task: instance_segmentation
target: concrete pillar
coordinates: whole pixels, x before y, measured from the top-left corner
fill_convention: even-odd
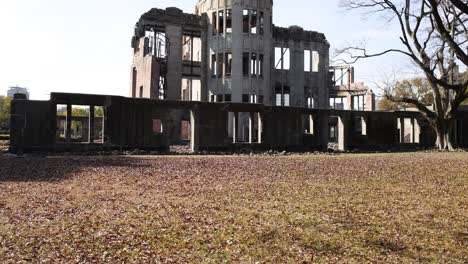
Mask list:
[[[263,137],[262,139],[263,131],[263,115],[262,113],[258,113],[258,143],[262,144],[263,142]]]
[[[233,118],[233,143],[237,143],[238,141],[238,135],[239,119],[239,113],[237,112],[235,112]]]
[[[182,53],[182,30],[181,26],[171,25],[166,25],[166,36],[170,44],[168,48],[169,52],[167,60],[168,65],[167,82],[167,100],[181,100],[181,83],[183,66]]]
[[[347,120],[345,120],[344,116],[338,116],[338,149],[342,151],[343,151],[347,150],[347,146],[348,142],[347,141],[347,137],[348,127],[347,128],[348,123]]]
[[[194,110],[191,110],[190,113],[191,122],[190,120],[191,135],[190,138],[192,152],[196,152],[199,151],[200,137],[200,132],[199,115],[198,111]]]
[[[417,119],[413,119],[413,143],[414,143],[418,144],[422,142],[420,142],[420,136],[421,130],[420,132],[420,127],[419,123]]]
[[[89,125],[88,142],[90,143],[94,143],[95,133],[95,106],[90,106],[89,119]]]
[[[211,60],[208,49],[208,36],[207,32],[203,31],[201,33],[201,41],[202,45],[201,50],[201,74],[200,83],[201,87],[200,90],[201,94],[200,99],[202,102],[205,101],[209,101],[208,80],[210,74],[209,73],[209,64]]]
[[[67,107],[66,124],[66,129],[65,133],[66,139],[66,143],[71,143],[71,134],[72,116],[72,105],[68,104],[67,103]]]

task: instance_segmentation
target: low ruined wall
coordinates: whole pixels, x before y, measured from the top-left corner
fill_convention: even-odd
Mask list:
[[[433,147],[435,140],[433,131],[417,112],[368,112],[327,110],[269,106],[254,104],[167,101],[109,96],[53,93],[49,101],[13,100],[11,110],[11,152],[16,153],[32,151],[79,151],[121,149],[169,150],[170,145],[190,140],[193,150],[235,150],[246,148],[257,150],[281,149],[286,150],[325,150],[328,146],[331,126],[337,131],[337,143],[341,150],[364,149],[386,150],[401,146]],[[57,105],[67,105],[70,110],[73,105],[88,106],[92,109],[103,107],[105,117],[89,117],[57,116]],[[468,112],[460,112],[454,136],[459,146],[468,147]],[[57,136],[59,130],[63,129],[70,134],[71,124],[64,128],[63,119],[80,121],[86,131],[79,140],[67,135],[64,139]],[[95,134],[102,130],[91,129],[103,125],[102,142],[95,141]],[[89,142],[83,142],[89,137]]]

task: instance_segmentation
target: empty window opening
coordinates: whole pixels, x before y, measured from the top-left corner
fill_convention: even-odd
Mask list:
[[[192,84],[191,79],[186,78],[182,78],[181,85],[181,100],[184,101],[190,101],[190,95],[192,88]]]
[[[304,115],[305,127],[305,134],[308,134],[313,135],[314,133],[314,120],[312,115],[308,114],[306,115]]]
[[[330,125],[329,130],[329,142],[332,143],[338,143],[338,129],[337,125]]]
[[[143,86],[140,86],[139,91],[139,97],[142,98],[143,98],[144,88]]]
[[[223,94],[218,94],[216,95],[212,94],[210,98],[210,102],[217,103],[223,102]]]
[[[91,106],[90,108],[92,113],[93,107],[94,109],[94,123],[92,136],[90,138],[92,143],[96,144],[100,144],[104,143],[104,115],[105,115],[103,106]]]
[[[57,122],[56,141],[59,142],[65,142],[66,137],[67,121],[67,105],[57,105],[56,110]]]
[[[251,55],[250,66],[250,73],[252,76],[256,76],[257,74],[257,55],[256,53],[252,53]]]
[[[357,115],[354,119],[354,123],[355,133],[359,135],[362,135],[363,130],[362,123],[362,117],[358,116]]]
[[[340,110],[347,110],[347,105],[348,101],[346,97],[333,97],[331,98],[330,99],[330,107],[331,109]]]
[[[249,10],[245,9],[243,11],[243,33],[249,33],[249,12],[250,14]]]
[[[218,12],[218,33],[223,34],[224,32],[224,11],[222,10]]]
[[[244,103],[248,103],[257,104],[258,102],[258,96],[253,94],[243,94],[242,97],[242,102]]]
[[[263,95],[259,95],[258,98],[258,102],[259,104],[263,104],[264,102],[264,96]]]
[[[247,94],[243,94],[242,97],[242,102],[245,103],[249,103],[249,95]]]
[[[238,128],[239,126],[238,132],[239,132],[238,142],[242,142],[246,143],[249,142],[249,138],[250,126],[249,121],[250,113],[242,112],[239,113]]]
[[[213,34],[214,35],[216,35],[218,32],[217,16],[217,12],[213,12],[212,17]]]
[[[278,106],[282,106],[283,104],[283,97],[282,84],[280,83],[276,83],[275,86],[275,105]]]
[[[278,106],[282,106],[282,94],[277,92],[275,95],[275,105]]]
[[[226,12],[226,32],[227,34],[231,34],[232,32],[232,9],[227,9]]]
[[[104,117],[104,112],[102,107],[100,108],[92,106],[64,105],[57,105],[57,131],[56,142],[61,143],[103,143]]]
[[[257,34],[257,11],[255,10],[251,10],[250,27],[250,33],[253,34]]]
[[[290,106],[290,90],[289,86],[282,86],[282,84],[278,83],[275,86],[276,106]]]
[[[133,98],[136,97],[137,78],[137,71],[136,67],[134,67],[132,73],[132,96]]]
[[[233,143],[247,143],[251,144],[256,143],[260,143],[260,139],[261,135],[259,135],[259,129],[261,125],[259,113],[251,112],[253,113],[244,112],[234,113],[230,112],[228,115],[229,124],[228,122],[228,135],[232,140]]]
[[[225,94],[224,97],[224,101],[227,102],[231,102],[232,100],[231,94]]]
[[[306,72],[310,72],[311,70],[311,51],[309,50],[304,50],[304,71]]]
[[[315,107],[315,98],[313,96],[309,96],[306,98],[307,102],[307,108],[314,109]]]
[[[282,69],[282,48],[279,47],[275,47],[275,69]]]
[[[71,138],[72,142],[83,143],[89,143],[89,126],[90,110],[90,106],[78,106],[72,105],[71,130]]]
[[[231,76],[232,72],[232,53],[225,53],[225,75],[227,76]]]
[[[257,75],[259,75],[261,77],[263,77],[263,68],[264,56],[263,54],[259,54],[258,65],[257,70],[258,68]]]
[[[224,60],[223,61],[224,54],[222,53],[218,53],[217,62],[217,71],[216,69],[217,75],[218,77],[222,77],[223,76],[223,72]]]
[[[284,100],[283,105],[286,106],[290,106],[290,88],[288,86],[284,86],[283,89],[283,102]]]
[[[353,96],[352,98],[353,106],[353,110],[358,111],[365,111],[365,99],[364,95],[359,95],[357,96]]]
[[[161,120],[159,119],[153,119],[153,129],[152,127],[153,134],[162,134],[163,132],[163,124]]]
[[[284,106],[290,106],[290,94],[288,93],[284,93]]]
[[[197,37],[184,35],[183,38],[183,48],[182,46],[183,52],[183,59],[184,61],[193,62],[201,62],[201,51],[202,47],[201,38]]]
[[[211,62],[212,76],[215,77],[217,76],[217,59],[216,54],[212,54],[211,57]]]
[[[312,54],[312,71],[315,72],[319,72],[320,60],[320,56],[318,52],[317,51],[313,51]]]
[[[290,52],[289,48],[276,47],[275,50],[275,69],[284,70],[289,70],[290,68]]]
[[[264,12],[262,11],[260,11],[259,24],[259,34],[262,35],[264,34]]]
[[[248,76],[249,74],[249,54],[248,52],[244,52],[243,55],[243,74],[244,76]]]
[[[168,44],[167,38],[165,32],[158,32],[153,29],[145,31],[145,54],[149,54],[158,58],[166,58],[167,56],[167,42]]]
[[[290,52],[289,48],[283,48],[283,70],[289,70],[290,68]]]

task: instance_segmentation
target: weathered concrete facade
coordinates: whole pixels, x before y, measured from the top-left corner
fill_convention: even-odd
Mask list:
[[[132,41],[134,50],[134,60],[131,71],[131,97],[192,101],[254,103],[269,105],[319,108],[326,109],[329,105],[330,74],[329,69],[329,44],[324,34],[305,30],[297,26],[286,28],[276,27],[273,23],[273,0],[199,0],[195,8],[195,14],[184,14],[178,8],[154,9],[142,16],[136,27],[136,33]]]
[[[22,99],[12,100],[10,147],[11,152],[16,153],[35,151],[74,151],[128,149],[168,150],[174,137],[188,137],[175,128],[185,126],[173,116],[190,116],[189,138],[193,151],[206,150],[236,150],[241,149],[264,150],[325,150],[330,140],[329,124],[331,119],[337,119],[336,139],[340,150],[363,149],[385,150],[403,146],[433,147],[435,140],[434,133],[418,112],[383,112],[351,111],[269,106],[258,104],[236,103],[210,103],[206,102],[159,100],[96,95],[52,93],[50,101],[34,101]],[[74,105],[89,106],[90,110],[89,122],[86,142],[75,142],[72,138],[73,109]],[[460,111],[453,137],[457,146],[468,148],[468,111]],[[67,110],[64,141],[59,136],[58,130],[63,127],[57,114],[57,105],[66,105]],[[247,139],[238,134],[239,117],[242,113],[248,116]],[[97,107],[103,107],[104,117],[96,118],[93,111]],[[102,137],[96,137],[96,124],[102,127]],[[230,126],[230,115],[233,121]]]
[[[166,10],[152,9],[141,17],[135,28],[135,34],[131,41],[134,52],[131,74],[130,97],[175,100],[192,100],[196,101],[207,100],[205,89],[206,85],[207,61],[200,59],[206,56],[207,22],[206,16],[200,16],[189,14],[184,14],[179,8],[167,8]],[[183,80],[188,80],[189,84],[183,83]]]

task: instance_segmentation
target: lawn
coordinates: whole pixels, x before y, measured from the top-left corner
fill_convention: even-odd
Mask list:
[[[110,157],[0,158],[0,263],[34,262],[115,263],[223,263],[407,263],[422,262],[445,263],[468,263],[468,154],[446,154],[412,153],[407,154],[351,155],[329,156],[250,156]]]

